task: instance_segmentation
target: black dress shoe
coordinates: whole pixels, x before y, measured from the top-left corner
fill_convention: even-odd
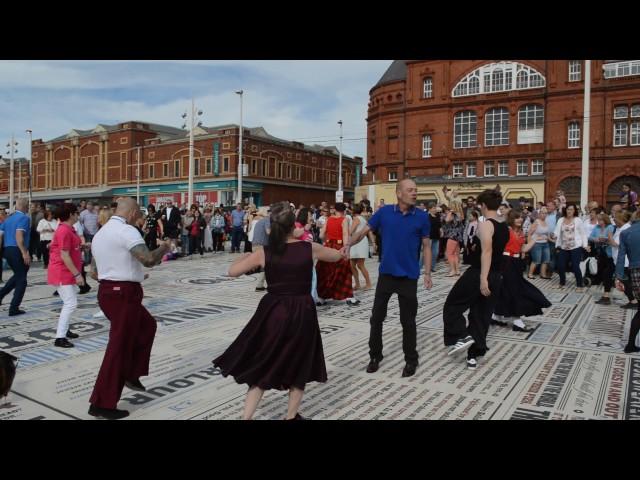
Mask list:
[[[637,303],[628,302],[627,304],[621,306],[621,308],[628,309],[637,309],[639,304]]]
[[[508,326],[508,323],[506,322],[492,319],[490,323],[492,325],[496,326],[500,326],[504,327]]]
[[[288,421],[299,420],[311,420],[310,418],[304,417],[297,413],[295,417],[290,419],[284,419]]]
[[[66,334],[66,337],[69,338],[74,339],[79,337],[79,335],[75,333],[74,333],[70,330],[68,330]]]
[[[255,291],[264,291],[267,289],[264,287],[256,287]]]
[[[141,383],[138,378],[134,380],[129,380],[125,381],[125,385],[130,389],[137,391],[146,391],[146,389]]]
[[[603,297],[601,298],[594,303],[598,304],[605,305],[610,305],[611,303],[611,299],[606,297]]]
[[[402,377],[406,377],[413,376],[415,373],[417,366],[416,364],[411,364],[407,363],[404,368],[402,372]]]
[[[74,344],[70,342],[66,338],[62,337],[64,338],[57,338],[54,343],[54,346],[64,348],[73,348]]]
[[[535,328],[525,326],[524,328],[516,325],[513,325],[512,328],[513,331],[518,332],[527,332],[525,333],[531,332],[535,330]]]
[[[368,373],[372,373],[376,372],[379,368],[379,364],[380,360],[376,359],[371,359],[370,362],[367,367],[366,372]]]
[[[107,419],[111,420],[115,420],[123,418],[129,416],[129,412],[125,410],[111,409],[102,408],[91,405],[88,414],[93,416]]]
[[[624,352],[627,353],[636,353],[640,352],[640,347],[636,347],[635,345],[630,345],[632,346],[627,345],[624,349]]]
[[[9,311],[9,316],[15,316],[27,313],[23,310],[19,309],[14,311]]]

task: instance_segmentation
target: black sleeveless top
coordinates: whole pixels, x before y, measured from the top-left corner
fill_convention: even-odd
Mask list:
[[[158,224],[158,219],[157,214],[149,214],[146,220],[146,227],[150,232],[155,232],[157,228]]]
[[[509,230],[506,223],[499,222],[493,219],[487,219],[493,223],[494,231],[492,242],[492,257],[490,271],[492,272],[501,271],[503,262],[503,253],[506,245],[509,239]],[[481,243],[478,235],[475,235],[469,247],[470,250],[468,260],[471,268],[481,269]]]

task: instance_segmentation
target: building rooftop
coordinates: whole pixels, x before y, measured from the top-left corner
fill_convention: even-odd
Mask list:
[[[407,72],[407,66],[405,60],[394,60],[380,79],[372,89],[379,87],[386,84],[391,83],[398,81],[406,80]]]

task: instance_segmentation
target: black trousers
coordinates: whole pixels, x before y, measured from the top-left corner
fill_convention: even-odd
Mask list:
[[[598,255],[598,272],[601,273],[604,290],[605,293],[609,293],[613,287],[614,281],[614,276],[615,266],[612,258],[608,257],[606,254]]]
[[[445,346],[454,345],[456,341],[469,335],[473,337],[475,343],[468,349],[468,358],[473,358],[484,355],[487,350],[486,339],[491,319],[498,297],[502,282],[502,275],[498,272],[490,272],[488,276],[489,288],[492,294],[486,298],[480,291],[480,269],[471,267],[467,270],[454,285],[446,299],[443,311],[444,337]],[[468,328],[463,313],[469,309],[468,322]]]
[[[625,292],[624,292],[629,302],[630,302],[635,299],[634,298],[633,290],[631,282],[629,269],[630,268],[626,267],[624,269],[624,273],[626,280],[623,281],[624,285]]]
[[[418,302],[417,301],[417,279],[412,279],[405,277],[396,277],[389,275],[381,274],[378,279],[370,322],[371,326],[369,344],[371,358],[381,360],[383,356],[382,327],[387,314],[388,303],[392,294],[397,294],[400,308],[400,320],[403,331],[403,349],[406,363],[416,365],[418,364],[418,354],[416,350],[416,319]]]
[[[217,232],[213,231],[212,233],[214,249],[215,252],[222,251],[224,251],[224,246],[222,240],[224,233],[220,231],[221,232]]]
[[[49,244],[51,243],[50,239],[45,241],[41,240],[40,243],[40,249],[42,253],[45,268],[48,268],[49,260],[50,256],[49,255]]]
[[[152,251],[158,248],[157,241],[158,238],[156,230],[150,230],[146,235],[144,239],[147,246],[150,251]]]
[[[196,252],[196,248],[199,252],[202,256],[204,252],[203,237],[202,235],[192,236],[194,235],[189,235],[189,248],[190,254],[195,254]]]
[[[42,256],[42,252],[40,246],[40,233],[35,230],[30,230],[30,237],[29,252],[32,258],[35,255],[39,261]]]

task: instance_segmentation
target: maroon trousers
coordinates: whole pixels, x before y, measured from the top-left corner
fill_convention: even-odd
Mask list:
[[[96,407],[112,409],[116,408],[126,380],[134,380],[141,376],[148,375],[150,355],[156,330],[156,321],[142,304],[143,292],[140,283],[130,282],[117,282],[104,280],[99,283],[98,304],[111,324],[108,343],[103,360],[90,401]]]

